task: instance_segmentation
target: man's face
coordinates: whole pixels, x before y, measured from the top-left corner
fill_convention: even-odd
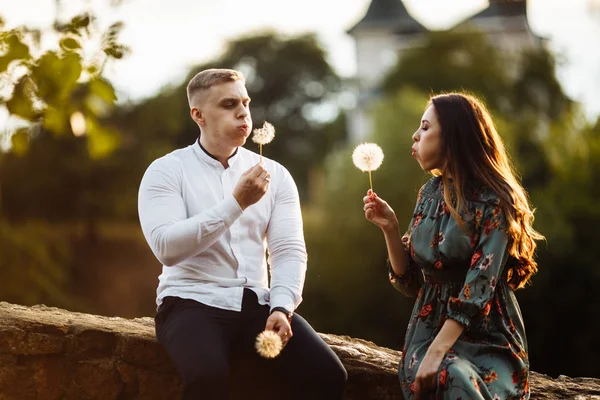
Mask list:
[[[252,129],[252,121],[249,107],[250,99],[243,81],[233,81],[212,86],[199,96],[192,110],[192,117],[199,124],[203,136],[214,145],[222,149],[235,148],[244,145]]]

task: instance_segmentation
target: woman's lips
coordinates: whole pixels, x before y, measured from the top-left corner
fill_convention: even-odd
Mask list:
[[[416,157],[417,153],[415,149],[413,147],[412,152],[412,157]]]

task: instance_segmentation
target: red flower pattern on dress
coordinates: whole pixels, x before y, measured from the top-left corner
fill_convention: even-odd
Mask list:
[[[440,373],[439,378],[439,385],[443,388],[445,388],[448,375],[448,371],[447,369],[443,369]]]
[[[473,269],[479,260],[482,256],[483,253],[481,249],[477,249],[473,254],[472,259],[471,257],[470,269]]]
[[[439,270],[443,269],[443,265],[441,260],[439,260],[434,263],[434,268]]]
[[[482,315],[486,316],[490,313],[491,309],[491,302],[488,302],[482,311]]]
[[[476,247],[479,242],[480,236],[478,233],[472,233],[474,234],[470,235],[470,243],[471,247]]]
[[[446,215],[449,211],[449,210],[445,202],[443,201],[441,201],[438,205],[436,212],[437,216],[441,216]]]
[[[486,255],[482,263],[481,264],[480,269],[483,271],[487,270],[487,269],[491,264],[493,260],[493,254],[489,254],[487,255]]]
[[[419,312],[419,317],[424,318],[425,318],[431,313],[432,309],[432,308],[431,304],[425,304],[421,309],[420,314]]]
[[[471,291],[469,283],[464,286],[463,294],[465,298],[465,299],[469,300],[470,298]]]
[[[415,218],[413,225],[413,228],[416,228],[419,224],[422,218],[423,218],[423,214],[421,213],[420,213],[416,215]]]
[[[497,380],[498,376],[496,372],[492,370],[484,379],[484,382],[489,384],[490,383],[495,382],[493,381]]]
[[[479,228],[481,224],[481,221],[483,217],[483,211],[480,209],[476,209],[475,212],[475,222],[476,228]]]
[[[513,384],[527,384],[526,378],[527,376],[527,371],[528,370],[524,369],[519,371],[511,373],[512,377],[512,380]]]
[[[444,242],[445,238],[444,232],[439,232],[435,234],[434,235],[431,244],[432,249],[434,246],[441,244]]]
[[[495,206],[492,213],[494,219],[498,219],[497,218],[501,213],[502,210],[501,209],[499,205]]]
[[[487,236],[491,231],[499,228],[499,222],[494,220],[488,219],[487,219],[484,224],[484,235]]]

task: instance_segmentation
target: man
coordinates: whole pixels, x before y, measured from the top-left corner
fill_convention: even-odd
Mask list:
[[[154,254],[163,265],[157,292],[158,311],[155,319],[157,338],[166,349],[182,377],[184,399],[226,399],[230,385],[230,354],[240,351],[251,354],[251,361],[265,365],[270,372],[264,379],[284,381],[290,390],[281,397],[309,400],[326,399],[341,399],[346,379],[346,372],[340,361],[303,318],[293,312],[301,301],[307,260],[297,188],[289,172],[280,164],[264,157],[261,163],[257,154],[242,148],[253,128],[244,76],[238,70],[210,69],[198,73],[189,83],[187,89],[191,117],[201,129],[198,142],[157,159],[149,166],[142,180],[139,192],[139,214],[143,232]],[[255,337],[265,329],[278,333],[285,346],[280,355],[270,360],[260,359],[253,348]],[[269,287],[265,250],[268,250],[271,279]]]

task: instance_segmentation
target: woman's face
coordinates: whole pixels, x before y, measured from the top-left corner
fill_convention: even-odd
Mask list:
[[[415,142],[412,147],[412,154],[417,160],[424,171],[430,171],[436,169],[441,170],[443,166],[441,128],[438,121],[433,103],[426,110],[423,115],[419,129],[414,133],[412,137]]]

